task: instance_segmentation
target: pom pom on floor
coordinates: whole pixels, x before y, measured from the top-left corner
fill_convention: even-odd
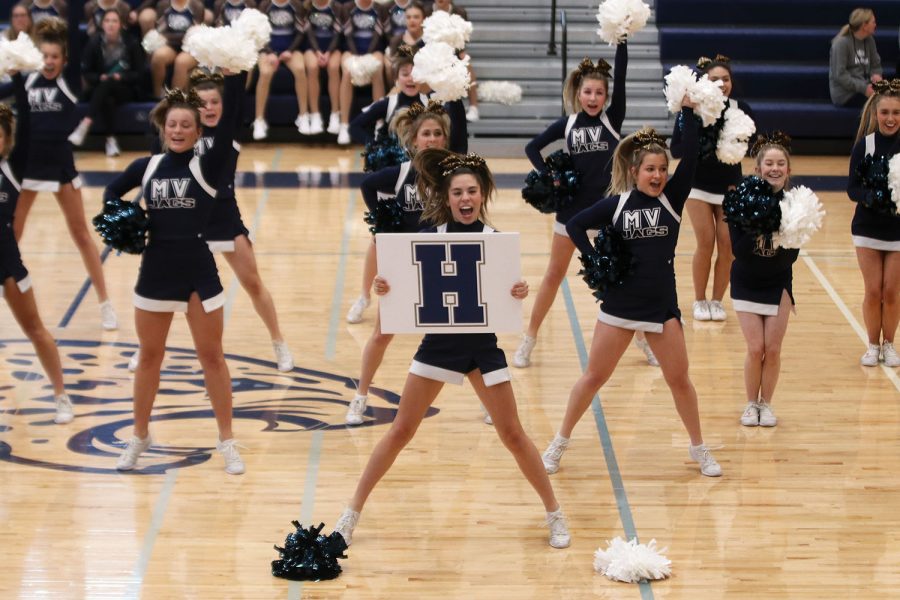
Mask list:
[[[891,199],[895,206],[895,213],[900,214],[900,153],[893,156],[889,161],[888,166],[889,171],[888,176],[888,186],[891,193]]]
[[[726,99],[721,89],[721,82],[712,82],[706,74],[698,79],[691,68],[683,65],[675,65],[665,77],[666,86],[664,92],[669,111],[675,115],[682,110],[682,101],[685,95],[697,105],[694,109],[694,113],[699,116],[704,127],[712,126],[721,116],[725,109]]]
[[[380,130],[373,141],[366,143],[364,151],[360,154],[364,159],[364,172],[375,172],[388,167],[400,165],[408,159],[407,153],[400,143],[396,135]]]
[[[0,71],[4,74],[14,71],[23,72],[40,70],[43,66],[43,56],[30,37],[22,31],[14,41],[7,41],[5,35],[0,42]]]
[[[268,17],[258,10],[250,8],[245,8],[240,14],[238,18],[231,23],[235,33],[242,37],[251,40],[257,53],[270,42],[272,28]]]
[[[716,155],[719,161],[725,164],[739,164],[747,153],[750,137],[756,132],[756,126],[752,119],[735,105],[731,105],[724,111],[724,123],[717,142]]]
[[[432,99],[442,102],[454,101],[465,96],[470,84],[470,76],[467,68],[470,57],[458,58],[452,46],[443,42],[433,42],[426,45],[415,54],[412,75],[415,82],[427,84],[434,92]]]
[[[146,211],[136,202],[130,202],[118,198],[104,202],[103,212],[93,218],[92,222],[95,229],[107,245],[119,252],[124,252],[130,254],[141,254],[146,247],[146,240],[149,223]]]
[[[632,583],[636,583],[645,580],[657,580],[666,578],[671,575],[671,562],[665,555],[667,548],[657,549],[655,538],[647,544],[639,544],[636,538],[626,542],[621,537],[617,537],[611,541],[607,541],[608,546],[607,550],[599,549],[594,554],[594,569],[611,580]]]
[[[378,200],[374,211],[367,211],[364,216],[364,221],[370,225],[369,230],[372,234],[385,233],[395,233],[401,231],[404,225],[404,212],[401,206],[397,203],[395,199]]]
[[[610,225],[606,225],[598,231],[591,253],[580,255],[582,268],[578,273],[593,291],[593,295],[598,301],[603,299],[610,288],[620,284],[631,273],[633,266],[633,257],[621,235]]]
[[[347,548],[344,538],[336,531],[327,536],[319,535],[325,524],[305,529],[298,521],[291,521],[296,530],[286,536],[284,548],[274,546],[281,558],[271,562],[272,573],[274,576],[292,580],[309,580],[316,581],[333,579],[340,575],[342,569],[337,560],[347,558],[343,553]]]
[[[568,206],[574,201],[581,178],[581,173],[575,169],[570,155],[562,150],[557,150],[545,158],[545,166],[541,171],[534,170],[526,176],[526,184],[522,191],[522,196],[525,201],[542,213],[553,213]]]
[[[365,86],[370,84],[374,75],[382,68],[382,63],[373,54],[365,54],[358,56],[351,56],[345,61],[345,65],[351,76],[351,83],[355,86]]]
[[[615,45],[625,40],[636,32],[644,28],[651,14],[650,6],[641,0],[606,0],[599,5],[596,17],[600,26],[597,33],[601,40],[611,45]]]
[[[183,49],[196,59],[201,66],[211,69],[225,69],[235,72],[252,70],[258,60],[258,51],[252,38],[239,34],[230,26],[212,28],[205,25],[200,25],[191,28],[186,34],[183,43]]]
[[[780,201],[781,221],[778,231],[773,236],[773,244],[776,249],[780,247],[794,249],[798,249],[804,246],[821,227],[825,212],[821,203],[815,193],[809,188],[805,186],[798,186],[784,192],[784,198]]]
[[[890,169],[888,156],[883,155],[866,155],[858,165],[855,173],[861,181],[862,186],[866,191],[866,196],[859,202],[864,206],[883,216],[894,217],[898,215],[898,204],[893,198],[888,182]]]
[[[756,176],[750,176],[743,179],[736,188],[727,192],[724,197],[723,206],[724,217],[727,222],[750,234],[768,236],[779,230],[782,217],[780,205],[781,194],[775,194],[770,185],[764,180]]]
[[[144,36],[142,40],[142,47],[148,56],[154,52],[167,44],[166,39],[155,29],[150,29]]]
[[[507,81],[479,81],[476,88],[479,101],[488,103],[492,102],[507,105],[512,105],[521,102],[522,96],[522,89],[518,84]]]
[[[426,45],[435,42],[443,42],[458,50],[463,50],[470,39],[473,28],[472,24],[458,15],[452,15],[444,11],[437,10],[423,21],[423,34],[422,38]]]

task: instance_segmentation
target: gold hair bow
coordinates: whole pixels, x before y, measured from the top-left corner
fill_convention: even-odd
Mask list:
[[[602,58],[599,58],[595,64],[589,58],[585,57],[577,67],[579,80],[589,74],[598,74],[604,77],[609,77],[612,68],[610,64]]]
[[[222,74],[218,72],[208,72],[204,69],[196,68],[190,74],[190,83],[192,87],[202,83],[211,82],[217,85],[222,85],[224,82],[224,78]]]
[[[0,104],[0,121],[5,121],[9,120],[10,121],[14,119],[14,114],[11,108],[6,104]]]
[[[186,92],[178,88],[167,90],[163,100],[169,104],[187,104],[198,109],[204,106],[204,103],[198,95],[196,91],[192,89]]]
[[[889,80],[883,79],[873,83],[872,85],[873,89],[876,94],[900,93],[900,78],[894,78]]]
[[[423,114],[427,113],[436,116],[442,116],[446,114],[446,112],[442,104],[435,100],[429,100],[427,107],[419,103],[415,103],[410,106],[407,114],[413,119],[417,118]]]
[[[645,148],[652,145],[657,145],[667,149],[667,144],[665,140],[655,129],[647,127],[640,130],[634,134],[633,141],[635,148]]]
[[[758,135],[750,152],[751,157],[756,157],[765,146],[781,146],[789,155],[790,151],[791,140],[790,136],[779,130],[775,130],[769,134],[763,133]]]
[[[414,47],[406,44],[402,44],[397,47],[396,53],[396,58],[413,58],[417,51],[418,51],[418,47]]]
[[[485,160],[480,156],[473,153],[466,155],[453,154],[447,157],[438,164],[444,169],[441,176],[446,177],[460,169],[467,168],[476,171],[487,171],[487,166]]]
[[[696,67],[701,70],[705,70],[709,68],[712,64],[717,63],[730,64],[731,60],[730,58],[724,55],[720,54],[716,54],[716,56],[712,59],[708,57],[702,56],[698,59]]]

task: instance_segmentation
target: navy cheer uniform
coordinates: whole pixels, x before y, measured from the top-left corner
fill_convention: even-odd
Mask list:
[[[420,218],[424,207],[423,200],[419,198],[417,187],[417,173],[409,160],[400,165],[382,169],[365,177],[361,184],[361,193],[369,211],[375,211],[378,202],[396,202],[401,206],[404,216],[402,229],[394,233],[415,233],[421,230]],[[449,147],[451,151],[462,154],[467,153],[467,123],[465,117],[465,110],[461,100],[456,100],[445,105],[451,121]]]
[[[375,2],[366,10],[361,9],[355,2],[345,4],[345,12],[343,20],[343,28],[346,50],[354,55],[364,55],[383,50],[382,41],[385,27],[384,16],[380,6]]]
[[[42,20],[52,17],[59,18],[65,20],[67,15],[67,11],[63,5],[56,1],[51,1],[48,5],[43,7],[38,5],[34,2],[31,3],[29,10],[33,24],[36,24]]]
[[[286,51],[294,51],[298,50],[303,39],[302,35],[303,29],[303,14],[302,3],[297,0],[289,0],[285,1],[271,0],[261,4],[260,10],[268,16],[272,29],[270,41],[267,47],[268,52],[279,54]]]
[[[731,295],[735,311],[751,313],[767,316],[774,316],[778,314],[783,292],[787,291],[793,305],[794,301],[792,290],[792,265],[799,257],[799,249],[775,248],[771,236],[763,236],[747,233],[729,223],[729,230],[734,258],[731,268]],[[781,198],[783,191],[776,195]]]
[[[397,111],[403,108],[407,108],[415,104],[428,105],[428,95],[420,93],[414,96],[409,96],[402,92],[391,94],[371,104],[365,108],[355,117],[350,122],[349,127],[351,138],[355,143],[366,144],[374,141],[379,123],[383,123],[384,127],[388,130],[392,118]]]
[[[307,25],[306,40],[303,45],[303,50],[311,50],[315,52],[329,53],[337,49],[339,45],[341,32],[341,26],[333,4],[333,0],[329,0],[325,6],[320,9],[314,2],[310,3],[307,16]]]
[[[22,75],[18,74],[13,77],[16,96],[16,105],[20,107],[15,129],[15,144],[9,157],[0,161],[0,295],[4,294],[2,285],[10,276],[14,279],[20,292],[24,293],[32,286],[28,272],[23,263],[13,230],[13,220],[21,186],[19,182],[27,160],[29,139],[31,138],[29,109]]]
[[[593,250],[592,242],[588,239],[587,231],[611,224],[623,238],[634,259],[632,272],[619,285],[611,286],[603,299],[598,320],[615,327],[659,333],[663,331],[663,324],[671,318],[680,319],[676,290],[674,258],[683,208],[689,192],[697,161],[697,129],[691,108],[683,108],[682,113],[689,120],[685,128],[685,155],[659,197],[650,197],[635,188],[620,195],[605,198],[572,218],[567,225],[569,235],[582,254],[587,254]]]
[[[724,194],[739,183],[742,177],[741,163],[731,165],[720,162],[714,152],[711,156],[700,157],[689,198],[698,200],[715,205],[721,205],[724,199]],[[683,133],[683,118],[679,115],[676,121],[671,140],[671,152],[673,157],[682,159],[684,154]],[[749,106],[744,102],[732,99],[726,99],[726,110],[732,103],[736,103],[738,108],[755,121],[753,113]]]
[[[222,116],[212,146],[200,156],[196,156],[193,150],[180,153],[168,152],[136,160],[106,188],[105,199],[121,198],[134,187],[142,187],[150,222],[148,245],[143,253],[134,299],[136,308],[153,312],[186,312],[191,293],[197,293],[207,313],[224,306],[225,299],[214,259],[204,238],[217,195],[216,184],[220,174],[220,166],[228,162],[236,129],[237,106],[245,79],[245,74],[226,77]]]
[[[388,37],[392,37],[402,35],[406,30],[406,21],[405,17],[406,9],[412,0],[408,0],[402,7],[395,1],[388,10]]]
[[[246,8],[255,8],[255,2],[244,0],[219,0],[216,4],[216,12],[218,24],[230,26],[240,15]]]
[[[75,189],[79,189],[82,183],[75,166],[73,152],[67,138],[75,128],[77,97],[72,92],[61,74],[53,79],[47,79],[39,72],[32,72],[27,79],[25,85],[32,120],[28,159],[23,177],[22,187],[27,190],[58,192],[62,184],[71,183]]]
[[[243,223],[236,199],[235,186],[234,187],[238,159],[241,147],[237,140],[232,140],[228,153],[223,157],[219,167],[217,180],[212,181],[217,192],[216,198],[205,235],[210,250],[214,252],[234,252],[234,239],[241,235],[249,236],[249,232]],[[219,127],[204,127],[203,134],[195,148],[195,155],[202,156],[213,148]]]
[[[854,146],[851,155],[847,192],[851,200],[857,203],[851,226],[851,230],[854,246],[894,252],[900,251],[900,216],[885,216],[859,203],[865,199],[867,192],[856,173],[857,167],[865,155],[885,156],[889,158],[900,153],[900,132],[888,138],[877,131],[868,135]]]
[[[466,375],[476,369],[480,370],[484,383],[488,387],[511,380],[504,351],[498,347],[496,334],[490,333],[459,333],[437,334],[429,333],[424,336],[414,356],[409,372],[418,376],[446,383],[461,385]],[[423,233],[488,233],[494,230],[478,220],[469,226],[455,222],[424,230]]]
[[[613,93],[609,106],[595,117],[591,117],[585,111],[558,120],[527,144],[525,151],[534,168],[540,171],[546,168],[540,150],[556,140],[563,139],[574,166],[581,173],[582,178],[577,190],[575,200],[572,204],[556,213],[553,232],[568,237],[565,226],[571,217],[590,206],[605,195],[610,182],[613,153],[620,139],[620,132],[626,110],[626,93],[625,84],[628,58],[626,42],[617,45],[613,77]]]
[[[180,53],[184,36],[191,27],[202,23],[203,5],[195,0],[190,0],[182,10],[177,10],[170,1],[165,7],[157,22],[157,29],[166,39],[169,46]]]

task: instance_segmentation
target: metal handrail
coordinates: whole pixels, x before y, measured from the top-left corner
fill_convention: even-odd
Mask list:
[[[551,5],[550,39],[548,46],[547,55],[552,56],[556,56],[556,7],[557,5],[556,0],[552,0]]]
[[[566,12],[564,9],[560,11],[561,37],[562,54],[561,58],[562,72],[562,88],[564,89],[566,79],[568,75],[567,62],[567,55],[568,51],[567,44],[567,17]],[[564,117],[566,113],[565,100],[563,100],[562,110],[562,114]]]

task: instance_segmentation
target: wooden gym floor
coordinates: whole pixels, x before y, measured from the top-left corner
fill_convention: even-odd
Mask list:
[[[345,428],[343,418],[376,309],[369,307],[362,324],[348,325],[343,318],[358,289],[368,239],[361,199],[344,174],[361,169],[358,151],[252,145],[241,155],[241,171],[297,173],[296,187],[240,187],[239,198],[245,222],[253,231],[260,272],[275,299],[284,332],[297,360],[295,373],[278,374],[266,332],[224,261],[219,264],[227,294],[225,344],[234,383],[235,429],[248,470],[244,476],[227,476],[213,451],[216,434],[184,319],[176,317],[152,430],[156,445],[133,474],[114,472],[118,446],[131,435],[131,377],[124,365],[136,345],[130,301],[139,258],[111,255],[105,262],[106,279],[122,328],[102,333],[92,290],[79,300],[86,274],[52,196],[40,196],[27,225],[21,251],[33,279],[41,314],[58,341],[77,418],[70,425],[53,425],[51,396],[31,350],[4,304],[0,312],[0,598],[532,598],[819,598],[900,596],[900,381],[895,370],[863,367],[862,284],[848,230],[853,206],[841,192],[818,192],[828,211],[825,224],[794,268],[797,307],[784,342],[782,375],[773,405],[780,422],[775,429],[742,428],[737,421],[744,404],[742,374],[744,343],[728,299],[726,323],[694,323],[690,314],[693,233],[686,217],[677,256],[678,284],[694,383],[699,393],[705,438],[725,470],[722,479],[703,478],[687,455],[688,441],[659,370],[646,365],[633,346],[581,424],[553,484],[570,522],[574,542],[568,550],[548,547],[541,504],[482,415],[470,387],[446,387],[412,443],[369,500],[338,580],[292,583],[272,577],[268,567],[294,518],[331,529],[374,445],[388,427],[418,338],[397,336],[377,376],[369,426]],[[569,390],[581,371],[598,310],[574,263],[540,334],[532,368],[513,372],[522,423],[541,451],[561,421]],[[667,546],[674,577],[642,586],[611,582],[592,571],[592,553],[609,539],[629,534]],[[551,220],[524,205],[516,188],[506,187],[492,207],[492,220],[501,230],[522,232],[523,270],[535,293],[548,260]],[[797,158],[794,175],[845,175],[846,158]],[[77,157],[82,171],[120,171],[133,156],[112,160],[94,154]],[[524,160],[489,160],[496,173],[524,173],[530,168]],[[100,210],[101,188],[83,190],[88,217]],[[500,337],[510,359],[519,339]]]

